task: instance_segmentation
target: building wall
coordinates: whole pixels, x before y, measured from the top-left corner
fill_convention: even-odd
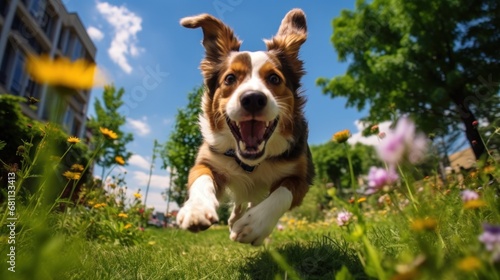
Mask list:
[[[61,0],[0,0],[0,93],[8,93],[25,97],[33,97],[40,100],[36,110],[24,105],[23,110],[29,117],[43,121],[49,120],[50,112],[51,93],[47,86],[35,83],[24,71],[24,65],[28,54],[47,55],[53,58],[65,56],[73,60],[84,58],[91,62],[95,61],[96,48],[87,33],[80,19],[76,13],[68,13]],[[90,97],[90,90],[72,90],[62,124],[69,134],[84,138],[86,119]]]

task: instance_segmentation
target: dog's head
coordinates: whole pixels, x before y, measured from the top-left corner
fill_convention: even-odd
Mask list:
[[[213,16],[206,14],[181,19],[181,25],[190,28],[202,28],[204,37],[202,42],[206,52],[201,64],[201,68],[205,81],[206,90],[203,99],[203,115],[201,119],[202,132],[205,139],[210,145],[218,150],[234,149],[239,159],[245,163],[255,165],[267,157],[281,154],[289,148],[297,133],[293,131],[297,115],[302,116],[303,98],[299,92],[300,80],[304,73],[302,61],[298,58],[300,46],[306,41],[307,35],[306,19],[302,9],[293,9],[285,16],[277,33],[273,38],[265,41],[268,51],[249,52],[239,51],[241,43],[230,28]]]

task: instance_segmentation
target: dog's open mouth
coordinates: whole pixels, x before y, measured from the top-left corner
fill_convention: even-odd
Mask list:
[[[228,118],[226,120],[231,131],[237,142],[239,154],[243,157],[249,159],[257,159],[264,154],[266,144],[277,126],[279,118],[278,116],[274,121],[268,122],[253,120],[238,122],[233,121]]]

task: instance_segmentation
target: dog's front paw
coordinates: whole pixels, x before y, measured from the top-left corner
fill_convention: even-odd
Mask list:
[[[243,243],[249,243],[252,245],[257,246],[261,245],[264,241],[266,237],[270,235],[277,223],[277,219],[271,219],[270,215],[260,215],[258,206],[249,210],[237,221],[234,224],[231,229],[230,238],[231,240]]]
[[[198,232],[202,230],[206,230],[208,228],[214,223],[218,222],[218,216],[215,207],[203,202],[198,200],[194,201],[188,200],[185,204],[179,211],[177,218],[177,222],[179,226],[183,229],[187,229],[193,232]]]

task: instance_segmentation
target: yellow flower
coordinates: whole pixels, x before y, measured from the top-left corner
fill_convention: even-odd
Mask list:
[[[457,264],[458,269],[467,272],[476,270],[480,268],[481,268],[482,265],[480,260],[476,257],[472,256],[468,256],[460,260]]]
[[[128,218],[128,215],[124,213],[120,213],[119,212],[118,217],[123,218]]]
[[[115,132],[111,130],[106,128],[100,127],[100,132],[106,137],[112,140],[114,140],[118,138],[118,136]]]
[[[132,224],[129,223],[125,225],[124,228],[124,229],[128,229],[132,227]]]
[[[143,196],[139,193],[134,193],[134,197],[137,199],[139,199]]]
[[[83,166],[79,164],[74,164],[71,166],[71,170],[73,171],[82,172],[84,170],[84,166]]]
[[[357,200],[358,203],[364,202],[368,199],[366,197],[362,197]]]
[[[124,165],[125,163],[125,162],[124,158],[120,156],[116,156],[115,158],[115,162],[120,165]]]
[[[464,208],[467,209],[475,209],[483,207],[487,205],[485,201],[480,199],[474,199],[476,200],[471,200],[464,203]]]
[[[412,222],[410,226],[411,229],[418,232],[419,231],[431,231],[435,230],[437,226],[437,222],[435,219],[431,218],[426,218],[422,219],[417,219],[413,221]]]
[[[38,83],[45,83],[49,85],[60,86],[79,89],[90,89],[95,86],[104,85],[106,82],[103,74],[98,69],[95,63],[80,59],[73,62],[67,58],[61,57],[62,58],[53,59],[46,55],[40,56],[29,56],[25,64],[27,73]]]
[[[65,177],[69,180],[79,180],[81,176],[81,173],[77,172],[67,171],[62,174]]]
[[[97,209],[101,208],[107,205],[104,203],[97,203],[99,204],[95,204],[93,207]]]
[[[347,129],[340,131],[335,133],[331,139],[338,143],[343,143],[347,141],[351,135],[350,131]]]
[[[154,241],[150,241],[149,240],[148,245],[154,245],[157,243]]]
[[[483,172],[486,174],[492,174],[494,172],[495,168],[495,166],[491,165],[487,165],[489,166],[484,167]]]
[[[76,144],[80,142],[80,139],[76,137],[71,136],[71,137],[68,138],[67,141],[72,144]]]

